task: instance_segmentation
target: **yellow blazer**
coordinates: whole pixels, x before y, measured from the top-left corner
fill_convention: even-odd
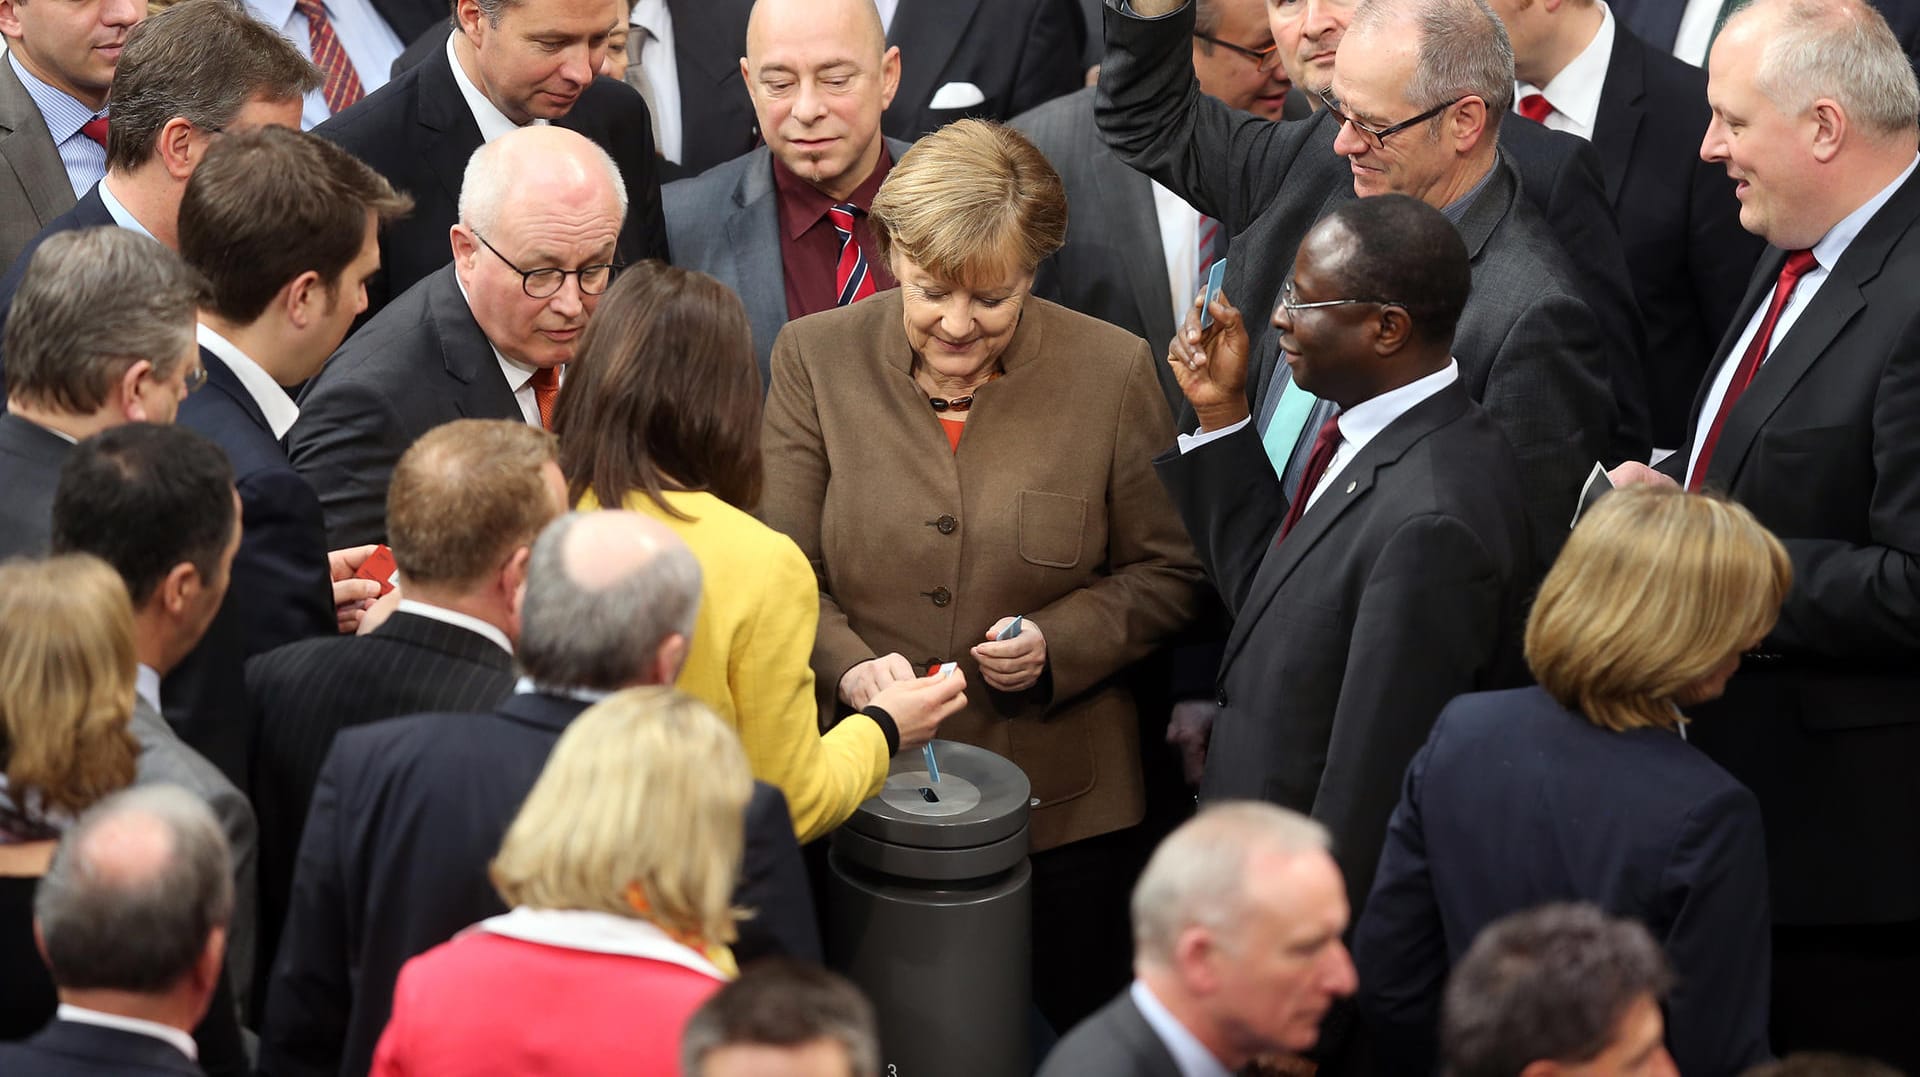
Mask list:
[[[796,541],[818,574],[820,627],[812,658],[825,719],[831,720],[841,674],[858,662],[897,651],[916,664],[957,659],[969,681],[968,707],[942,724],[941,736],[984,746],[1020,764],[1033,784],[1033,847],[1042,849],[1131,825],[1143,817],[1144,797],[1135,703],[1120,674],[1191,623],[1203,570],[1150,461],[1173,442],[1171,421],[1144,341],[1112,326],[1030,296],[1001,361],[1005,376],[979,388],[956,454],[910,373],[913,354],[904,335],[900,292],[892,289],[861,302],[790,322],[775,341],[763,438],[767,491],[761,514]],[[1046,633],[1053,693],[1009,696],[987,690],[969,650],[999,618],[1023,613]]]
[[[834,829],[883,786],[889,763],[885,736],[876,723],[863,717],[839,724],[823,736],[819,731],[810,658],[818,619],[817,585],[807,560],[789,539],[710,493],[668,491],[665,500],[690,519],[679,519],[662,510],[644,493],[630,494],[623,508],[654,517],[676,532],[694,553],[703,575],[702,597],[691,645],[676,686],[708,705],[740,734],[754,777],[778,787],[786,797],[798,840],[806,843]],[[580,503],[583,510],[599,507],[590,492]]]

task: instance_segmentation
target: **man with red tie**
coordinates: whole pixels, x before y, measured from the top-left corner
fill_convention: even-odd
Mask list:
[[[245,0],[246,10],[261,22],[277,30],[322,71],[322,83],[304,96],[301,125],[306,130],[314,127],[383,86],[408,41],[382,16],[385,5],[369,0]],[[444,4],[438,22],[445,26]]]
[[[1154,462],[1234,619],[1215,687],[1218,707],[1200,789],[1202,800],[1263,799],[1312,815],[1330,830],[1356,918],[1361,912],[1403,774],[1445,703],[1458,693],[1510,683],[1516,665],[1520,605],[1533,581],[1534,561],[1516,456],[1498,426],[1470,397],[1450,347],[1471,283],[1466,244],[1442,212],[1404,195],[1388,194],[1344,203],[1307,233],[1271,318],[1283,359],[1299,385],[1337,408],[1317,429],[1297,494],[1289,504],[1251,419],[1247,398],[1248,338],[1239,312],[1219,301],[1197,345],[1176,334],[1168,359],[1201,426]],[[1197,302],[1185,328],[1197,328]]]
[[[883,261],[875,257],[866,214],[874,194],[908,144],[883,138],[880,117],[896,91],[900,75],[900,50],[889,46],[872,0],[759,0],[750,17],[741,69],[766,145],[698,176],[668,185],[661,196],[674,264],[709,273],[739,293],[747,310],[763,379],[767,379],[772,342],[786,321],[844,305],[896,285]]]
[[[1615,470],[1615,483],[1655,481],[1723,493],[1746,506],[1784,541],[1795,579],[1777,626],[1755,647],[1719,702],[1700,709],[1688,735],[1758,795],[1765,818],[1775,920],[1773,1046],[1779,1052],[1815,1047],[1876,1055],[1907,1070],[1920,1069],[1909,1001],[1920,972],[1920,665],[1920,307],[1914,293],[1920,262],[1920,86],[1886,20],[1862,0],[1757,0],[1727,23],[1710,52],[1708,96],[1714,115],[1700,153],[1734,177],[1743,226],[1771,243],[1697,394],[1686,440],[1657,472],[1632,464]]]

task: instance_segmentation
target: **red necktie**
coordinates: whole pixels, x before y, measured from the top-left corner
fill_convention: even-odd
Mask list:
[[[837,305],[844,306],[874,294],[876,289],[863,252],[854,235],[855,215],[858,209],[851,202],[833,205],[828,211],[830,222],[840,238],[840,248],[836,270]]]
[[[1195,293],[1205,289],[1212,265],[1219,259],[1222,231],[1219,221],[1202,213],[1198,218],[1196,253],[1197,257],[1197,279]]]
[[[1693,467],[1687,489],[1697,492],[1701,489],[1710,461],[1725,422],[1735,403],[1750,384],[1767,354],[1775,327],[1800,278],[1818,264],[1809,250],[1799,250],[1790,253],[1781,269],[1772,298],[1760,327],[1734,371]]]
[[[1517,105],[1518,111],[1525,117],[1535,122],[1543,124],[1555,109],[1541,93],[1530,93],[1521,98]]]
[[[1341,441],[1337,414],[1327,418],[1318,431],[1303,472],[1300,484],[1276,540],[1276,545],[1283,540],[1303,515],[1309,499],[1328,467]]]
[[[553,409],[560,387],[560,376],[558,367],[542,367],[535,372],[529,384],[534,390],[536,405],[543,428],[551,431]]]
[[[295,7],[307,20],[312,62],[323,72],[323,96],[330,112],[336,114],[359,101],[365,95],[361,83],[325,12],[322,0],[296,0]]]
[[[109,124],[107,117],[103,115],[91,119],[81,126],[81,133],[105,150],[107,144]]]

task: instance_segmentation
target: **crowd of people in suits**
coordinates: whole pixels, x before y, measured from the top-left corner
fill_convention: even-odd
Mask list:
[[[1920,313],[1920,7],[1903,0],[494,0],[490,0],[0,0],[0,559],[0,1073],[889,1075],[884,1035],[859,988],[821,967],[827,844],[936,735],[996,752],[1028,778],[1034,1059],[1041,1074],[1861,1075],[1920,1071],[1909,1015],[1920,974],[1920,480]]]

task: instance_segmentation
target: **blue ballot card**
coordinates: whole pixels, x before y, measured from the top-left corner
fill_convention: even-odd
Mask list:
[[[1201,308],[1199,323],[1202,329],[1210,327],[1214,321],[1210,308],[1212,303],[1219,295],[1223,281],[1226,264],[1226,259],[1218,259],[1210,267],[1205,290],[1205,298]]]

